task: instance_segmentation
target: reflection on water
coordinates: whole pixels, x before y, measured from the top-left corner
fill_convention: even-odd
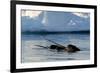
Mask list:
[[[22,34],[22,45],[21,43],[22,47],[21,46],[22,50],[22,63],[29,62],[44,62],[55,61],[76,60],[85,60],[90,59],[90,39],[89,34],[57,34],[41,35],[34,35],[36,34],[28,35]],[[45,39],[45,38],[48,39],[52,40],[56,42],[65,46],[69,45],[67,44],[71,44],[75,45],[81,49],[81,51],[74,53],[60,52],[55,51],[57,50],[52,50],[48,49],[35,46],[36,45],[49,46],[53,44],[55,44],[46,40]]]

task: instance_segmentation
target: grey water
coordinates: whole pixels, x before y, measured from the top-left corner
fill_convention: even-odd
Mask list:
[[[49,62],[54,61],[52,62],[59,61],[63,61],[78,60],[89,60],[90,58],[90,35],[88,34],[76,34],[72,33],[70,34],[64,33],[66,34],[42,34],[44,35],[38,34],[22,34],[21,37],[21,61],[22,63],[37,62]],[[67,44],[72,44],[80,48],[82,50],[74,53],[69,53],[65,51],[61,52],[57,52],[56,50],[52,50],[36,46],[34,45],[49,46],[53,44],[55,44],[51,42],[46,40],[47,39],[52,40],[56,42],[65,46],[69,45]]]

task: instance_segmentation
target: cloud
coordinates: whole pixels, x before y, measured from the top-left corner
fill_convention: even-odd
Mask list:
[[[31,18],[37,17],[42,11],[38,11],[30,10],[22,10],[21,12],[22,16],[29,16]]]
[[[86,18],[90,17],[89,16],[89,13],[85,13],[79,12],[75,12],[72,14],[74,14],[81,17]]]

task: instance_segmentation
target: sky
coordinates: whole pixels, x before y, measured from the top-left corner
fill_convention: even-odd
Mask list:
[[[88,25],[90,25],[89,21],[90,23],[89,19],[90,21],[90,17],[89,13],[77,12],[60,12],[56,11],[58,12],[54,11],[45,11],[29,10],[22,10],[21,15],[22,13],[21,17],[22,15],[22,28],[24,32],[24,30],[27,31],[25,30],[30,31],[38,30],[41,31],[39,30],[54,31],[69,31],[74,30],[72,31],[79,30],[88,30],[90,26]],[[27,16],[29,17],[26,17]]]
[[[22,16],[28,16],[32,18],[33,18],[39,15],[42,11],[29,10],[22,10]],[[71,12],[74,14],[81,17],[87,18],[89,15],[88,13],[76,12]]]

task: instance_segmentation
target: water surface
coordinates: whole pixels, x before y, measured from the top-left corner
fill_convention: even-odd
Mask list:
[[[22,60],[21,58],[22,63],[31,62],[43,62],[58,61],[62,61],[77,60],[86,60],[90,59],[90,38],[89,34],[69,34],[65,33],[67,34],[47,34],[41,35],[37,34],[39,35],[35,34],[22,34],[22,39],[21,43],[22,41],[21,45],[22,45],[21,49],[22,53],[21,56],[22,54]],[[53,44],[55,44],[46,40],[47,39],[49,39],[54,41],[65,46],[69,45],[67,44],[71,44],[75,45],[81,49],[81,51],[74,53],[61,52],[57,52],[56,50],[45,49],[45,48],[34,46],[36,45],[49,46]]]

